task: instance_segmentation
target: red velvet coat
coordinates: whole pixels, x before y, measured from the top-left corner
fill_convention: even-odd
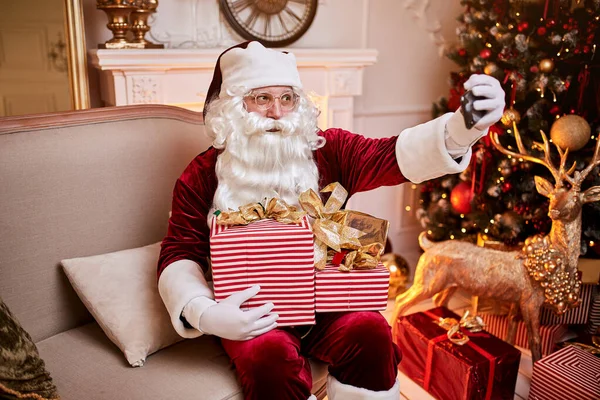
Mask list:
[[[176,182],[173,194],[172,214],[169,223],[167,234],[163,241],[158,266],[158,276],[169,264],[182,259],[191,260],[199,264],[206,273],[209,254],[209,229],[207,223],[207,217],[217,186],[217,178],[215,172],[216,159],[219,153],[217,149],[211,147],[191,162]],[[314,156],[320,176],[319,186],[322,188],[331,183],[338,182],[349,192],[349,197],[355,193],[374,189],[379,187],[396,185],[406,181],[399,168],[395,151],[397,137],[378,139],[371,139],[339,129],[328,129],[320,134],[327,139],[325,146],[315,151]]]

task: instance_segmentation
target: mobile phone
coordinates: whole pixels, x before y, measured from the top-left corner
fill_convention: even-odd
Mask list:
[[[471,129],[483,116],[485,111],[478,111],[473,108],[473,103],[478,100],[486,98],[479,96],[475,96],[470,89],[461,96],[461,108],[466,128]]]

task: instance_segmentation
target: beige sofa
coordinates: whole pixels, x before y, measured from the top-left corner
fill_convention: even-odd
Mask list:
[[[63,399],[67,400],[120,399],[138,400],[193,399],[241,399],[242,395],[233,370],[217,340],[210,336],[181,341],[150,356],[143,367],[131,368],[122,353],[107,337],[83,305],[63,272],[59,262],[66,258],[82,257],[144,246],[161,240],[166,230],[174,181],[193,157],[209,146],[200,114],[174,107],[155,105],[95,109],[83,111],[5,118],[0,118],[0,225],[2,232],[0,243],[0,295],[35,341]],[[319,399],[324,397],[326,369],[322,364],[313,364],[314,392]]]

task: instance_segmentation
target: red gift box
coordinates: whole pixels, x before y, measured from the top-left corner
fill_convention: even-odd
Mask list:
[[[564,335],[568,330],[567,325],[540,325],[539,329],[540,333],[542,355],[547,355],[552,353],[556,344]],[[492,315],[481,313],[481,317],[486,325],[486,331],[502,339],[505,339],[508,331],[508,316]],[[526,326],[524,321],[519,321],[517,325],[517,331],[514,345],[525,348],[529,348],[528,334]]]
[[[353,270],[349,272],[338,271],[338,266],[328,264],[323,270],[316,272],[315,285],[316,312],[335,312],[353,310],[381,311],[387,308],[389,281],[389,272],[381,262],[376,268],[367,270]]]
[[[243,304],[241,308],[245,310],[259,306],[272,301],[275,307],[272,312],[279,314],[278,326],[306,325],[315,324],[315,312],[314,247],[313,234],[306,217],[298,224],[284,224],[268,219],[246,225],[226,226],[216,224],[216,217],[212,221],[210,240],[211,261],[215,300],[220,301],[232,294],[254,285],[260,285],[261,289],[257,295]]]
[[[517,349],[485,331],[473,333],[461,328],[470,340],[462,346],[453,343],[448,339],[447,330],[438,325],[438,317],[461,319],[458,315],[443,307],[439,307],[430,310],[400,317],[396,322],[398,330],[394,339],[401,349],[403,356],[399,369],[406,375],[421,386],[439,400],[448,400],[467,399],[471,400],[486,399],[512,399],[514,395],[521,353]]]
[[[560,400],[564,399],[593,400],[600,399],[600,382],[598,375],[600,368],[600,359],[589,353],[573,346],[568,346],[540,360],[534,364],[533,373],[529,395],[529,400]]]

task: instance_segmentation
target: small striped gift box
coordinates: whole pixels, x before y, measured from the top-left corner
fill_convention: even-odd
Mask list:
[[[576,308],[571,309],[561,316],[557,316],[551,309],[543,307],[541,311],[540,323],[543,325],[550,325],[565,324],[569,325],[578,324],[585,324],[588,322],[590,309],[593,301],[593,297],[597,284],[586,283],[588,284],[582,284],[580,297],[582,301],[580,305]]]
[[[551,354],[556,344],[567,331],[567,325],[540,325],[541,350],[543,355]],[[508,316],[493,315],[482,313],[481,317],[486,325],[485,330],[503,340],[506,339],[508,328]],[[514,345],[524,348],[529,348],[528,334],[526,326],[523,321],[519,321]]]
[[[599,377],[600,365],[600,359],[585,351],[573,346],[568,346],[540,360],[534,364],[533,372],[529,395],[529,400],[561,400],[566,399],[589,400],[600,400],[600,381]]]
[[[278,326],[310,325],[315,323],[314,264],[314,244],[312,231],[306,217],[300,224],[285,224],[270,220],[264,220],[252,223],[246,226],[224,226],[216,224],[216,218],[213,218],[210,240],[211,261],[215,300],[220,301],[232,294],[257,284],[262,288],[257,295],[242,305],[242,309],[250,309],[272,301],[275,306],[272,312],[279,314]]]
[[[597,288],[591,307],[586,331],[590,334],[596,334],[596,332],[600,332],[600,290]]]
[[[337,266],[327,264],[324,270],[316,272],[315,286],[316,312],[335,312],[352,310],[357,311],[381,311],[387,308],[389,281],[389,272],[381,262],[375,269],[367,270],[353,270],[349,272],[340,272]]]

